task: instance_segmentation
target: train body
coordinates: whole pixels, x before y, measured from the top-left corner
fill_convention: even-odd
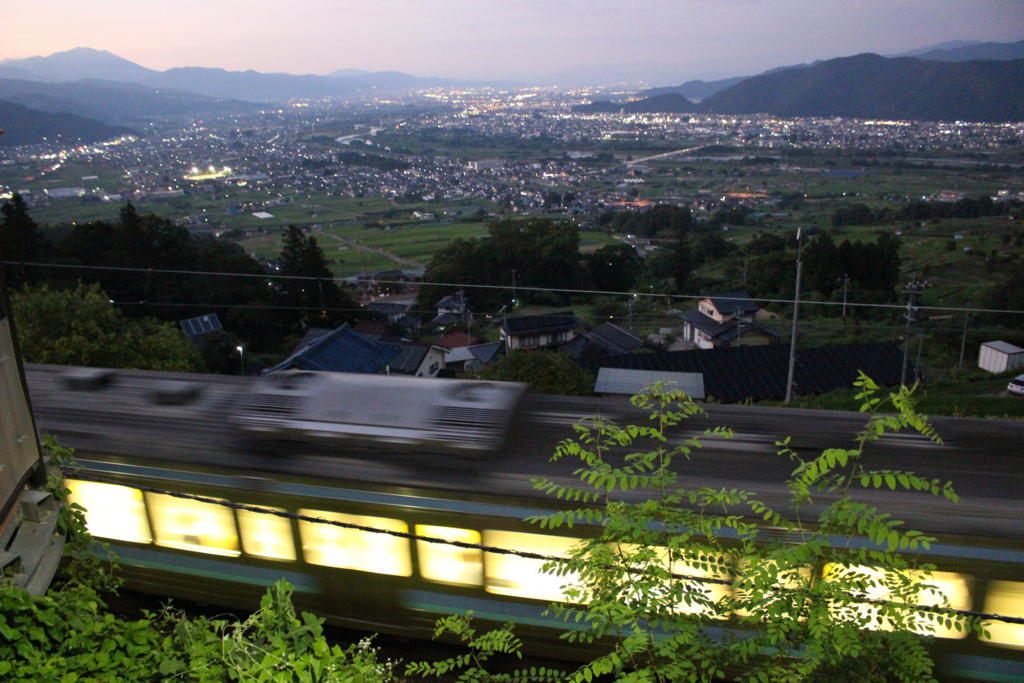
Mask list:
[[[296,604],[338,625],[423,638],[429,637],[437,617],[471,611],[489,624],[512,620],[532,652],[572,660],[588,653],[557,638],[555,633],[574,627],[544,614],[548,603],[562,599],[562,586],[571,579],[542,572],[544,561],[409,538],[403,534],[562,557],[579,538],[545,531],[523,521],[525,517],[552,511],[552,506],[494,495],[454,496],[438,491],[402,489],[281,477],[262,478],[226,471],[195,471],[114,462],[81,461],[82,470],[68,478],[73,500],[86,508],[90,531],[113,547],[131,589],[239,608],[253,608],[266,587],[283,577],[294,585]],[[1024,614],[1024,546],[1010,542],[973,543],[962,540],[935,543],[923,559],[940,567],[934,580],[954,608],[1000,614]],[[991,622],[984,638],[947,628],[937,634],[935,654],[945,680],[1021,680],[1024,676],[1024,625]],[[706,591],[728,591],[727,587],[708,584]],[[174,493],[192,494],[204,500],[174,497]],[[235,510],[212,501],[243,504]],[[342,529],[319,520],[357,526]],[[578,536],[595,532],[578,528],[571,531]]]
[[[525,387],[518,383],[428,379],[410,377],[298,371],[288,371],[261,377],[244,397],[232,419],[243,433],[251,437],[281,441],[317,441],[349,446],[385,447],[466,455],[482,455],[499,451],[504,444],[507,431]]]

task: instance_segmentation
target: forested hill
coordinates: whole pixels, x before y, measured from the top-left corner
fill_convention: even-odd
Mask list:
[[[905,58],[886,58],[871,53],[821,62],[808,67],[779,70],[744,79],[696,104],[677,93],[668,93],[623,103],[600,101],[574,107],[574,111],[585,113],[679,113],[700,112],[730,114],[766,113],[781,116],[842,116],[858,118],[988,121],[1024,121],[1024,60],[947,62]]]
[[[127,127],[111,126],[96,120],[65,112],[49,113],[28,108],[18,104],[0,100],[0,121],[6,133],[0,137],[0,146],[12,146],[41,143],[46,139],[52,141],[59,136],[68,141],[93,142],[114,138],[133,131]]]
[[[929,61],[911,58],[888,59],[875,54],[864,54],[823,62],[805,69],[782,71],[750,78],[705,100],[701,105],[709,112],[731,114],[762,112],[782,116],[842,116],[864,118],[988,121],[1024,120],[1024,60],[951,62]]]

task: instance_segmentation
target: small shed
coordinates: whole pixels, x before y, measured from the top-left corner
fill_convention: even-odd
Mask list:
[[[1024,348],[1002,341],[983,342],[980,347],[978,365],[981,368],[993,373],[1001,373],[1024,366]]]

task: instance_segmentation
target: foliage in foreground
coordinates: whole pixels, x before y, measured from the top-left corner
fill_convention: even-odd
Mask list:
[[[118,586],[108,563],[98,561],[92,552],[93,542],[87,533],[81,507],[66,507],[60,525],[70,535],[66,549],[69,561],[47,595],[35,598],[9,585],[0,587],[0,679],[10,681],[148,680],[175,679],[205,681],[356,681],[369,683],[392,680],[392,662],[383,662],[369,638],[345,648],[328,645],[322,630],[323,619],[307,613],[297,614],[291,601],[292,586],[281,580],[262,597],[260,609],[242,621],[226,618],[190,617],[169,605],[154,613],[144,613],[142,620],[122,618],[109,612],[101,594]],[[68,490],[61,488],[59,466],[70,461],[70,452],[50,442],[45,443],[52,465],[50,485],[66,504]]]
[[[978,621],[951,614],[947,600],[931,582],[933,567],[899,551],[928,548],[932,540],[857,497],[863,491],[887,489],[958,500],[951,485],[903,471],[866,469],[860,462],[864,449],[887,433],[908,428],[941,442],[925,417],[917,412],[906,387],[884,397],[872,380],[862,374],[855,384],[867,422],[851,449],[829,448],[812,458],[795,452],[787,439],[778,443],[778,453],[796,465],[787,483],[790,503],[784,515],[746,490],[679,487],[676,466],[703,446],[701,437],[679,436],[686,421],[704,412],[684,394],[655,385],[631,400],[651,418],[648,425],[619,426],[598,417],[576,426],[576,438],[561,443],[553,458],[578,461],[578,487],[538,478],[535,487],[576,507],[530,520],[545,529],[571,529],[580,523],[599,526],[600,533],[570,549],[568,562],[549,562],[544,569],[564,578],[567,602],[550,606],[550,611],[575,627],[561,637],[582,647],[598,643],[604,652],[568,676],[571,683],[588,682],[602,677],[622,681],[704,681],[727,678],[745,681],[920,681],[933,679],[933,663],[926,646],[929,636],[944,630],[981,630]],[[730,438],[727,428],[706,429],[705,437]],[[909,604],[930,606],[928,610],[910,609]]]

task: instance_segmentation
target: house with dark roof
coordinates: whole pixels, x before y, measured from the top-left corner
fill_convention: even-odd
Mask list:
[[[584,362],[595,373],[601,368],[620,368],[672,373],[696,373],[701,375],[706,396],[725,403],[753,400],[776,400],[785,398],[789,359],[789,345],[770,344],[756,346],[722,347],[713,349],[604,356]],[[900,384],[903,356],[900,346],[893,342],[881,342],[798,349],[794,370],[794,394],[799,395],[816,394],[851,386],[861,370],[883,387]]]
[[[708,349],[737,346],[749,346],[771,344],[781,340],[781,334],[756,320],[760,307],[745,290],[737,290],[705,297],[699,301],[697,308],[682,313],[682,340],[693,348]]]
[[[268,373],[290,369],[371,374],[378,374],[387,372],[389,364],[397,357],[400,351],[396,345],[376,342],[356,332],[346,323],[338,328],[318,336],[307,337],[286,360],[266,371]]]
[[[576,336],[576,332],[579,322],[573,313],[569,311],[542,315],[531,315],[510,317],[503,320],[499,326],[500,336],[508,351],[559,347],[573,340]]]
[[[644,340],[630,332],[612,323],[605,322],[589,331],[581,334],[563,346],[561,350],[577,358],[587,355],[596,355],[630,353],[644,345]]]
[[[458,372],[473,372],[477,371],[501,358],[504,352],[504,343],[500,341],[454,348],[447,353],[444,366]]]
[[[435,344],[418,343],[404,341],[400,342],[382,342],[382,346],[397,348],[399,353],[390,361],[387,369],[390,374],[401,374],[419,377],[436,377],[445,366],[445,359],[447,350]]]
[[[437,340],[437,344],[447,349],[451,349],[478,344],[483,341],[480,338],[460,330],[453,330],[446,333]]]
[[[455,294],[445,296],[434,304],[438,314],[432,319],[430,324],[434,327],[440,329],[452,324],[459,323],[465,323],[467,318],[468,306],[467,302],[463,294],[460,292]]]
[[[395,323],[409,311],[410,305],[406,303],[391,301],[376,301],[369,303],[366,307],[368,310],[376,314],[390,324]]]
[[[379,320],[362,319],[355,322],[352,329],[356,332],[372,340],[377,341],[388,332],[388,326],[383,321]]]

